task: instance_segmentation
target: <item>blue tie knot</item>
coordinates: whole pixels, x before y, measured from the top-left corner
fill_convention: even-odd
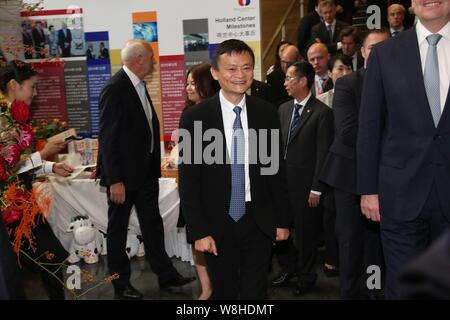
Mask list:
[[[298,114],[299,110],[303,107],[301,104],[297,104],[296,102],[295,107],[295,112],[297,112]]]
[[[442,37],[442,35],[438,34],[432,34],[428,36],[427,35],[426,40],[427,40],[429,45],[432,46],[436,46]]]
[[[239,106],[237,106],[233,108],[233,111],[236,113],[237,117],[240,117],[240,112],[241,114],[242,108]]]

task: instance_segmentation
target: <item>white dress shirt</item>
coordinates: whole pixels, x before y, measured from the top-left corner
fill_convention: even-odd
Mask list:
[[[312,94],[310,91],[309,94],[301,101],[296,100],[298,99],[294,99],[294,104],[298,104],[302,105],[302,109],[301,107],[298,112],[298,113],[300,117],[305,107],[312,95]],[[294,107],[293,110],[292,114],[289,129],[291,126],[292,122],[294,118],[294,115],[296,111]],[[311,190],[311,193],[315,194],[319,196],[321,195],[321,192],[317,191]],[[290,136],[288,136],[288,141],[290,140]]]
[[[450,22],[448,22],[437,34],[443,35],[437,45],[437,50],[439,69],[440,88],[440,92],[441,112],[443,112],[449,89],[450,81]],[[424,73],[427,53],[429,45],[426,37],[432,34],[419,20],[416,25],[416,29],[419,47],[423,73]]]
[[[151,152],[153,152],[154,145],[153,144],[153,137],[152,116],[153,118],[151,107],[147,97],[145,94],[145,87],[141,90],[139,87],[141,86],[142,80],[132,72],[129,68],[124,65],[123,68],[126,74],[127,74],[131,81],[141,101],[142,106],[147,118],[151,133],[152,133],[152,139]]]
[[[328,23],[324,21],[325,25],[327,29],[328,32],[329,25],[331,25],[331,27],[333,34],[333,38],[334,38],[335,35],[336,21],[335,19],[331,24]],[[339,40],[337,43],[337,49],[338,51],[341,50],[342,46],[342,44]],[[333,43],[333,40],[334,39],[330,39],[331,43]]]
[[[54,162],[42,160],[40,153],[41,152],[35,152],[30,155],[30,156],[25,162],[19,169],[17,172],[17,174],[23,173],[29,171],[33,169],[38,169],[34,172],[37,174],[41,174],[42,173],[46,174],[53,173],[53,168]]]
[[[245,142],[245,201],[250,203],[251,199],[249,169],[249,163],[248,124],[245,94],[241,101],[236,105],[228,101],[223,95],[222,90],[220,90],[219,96],[220,98],[221,108],[227,148],[228,155],[231,155],[231,148],[233,132],[233,125],[236,118],[236,113],[232,110],[237,106],[241,107],[241,120],[242,128],[244,132]]]

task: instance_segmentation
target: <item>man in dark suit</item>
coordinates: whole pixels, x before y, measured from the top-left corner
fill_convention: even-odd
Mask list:
[[[284,165],[281,159],[279,131],[280,127],[276,111],[272,105],[258,98],[244,95],[253,81],[254,54],[250,47],[240,40],[230,39],[221,43],[214,52],[211,71],[214,78],[219,82],[221,89],[215,96],[185,110],[180,119],[180,162],[179,171],[181,204],[190,237],[195,241],[195,249],[204,252],[216,299],[265,299],[267,289],[267,275],[271,260],[271,250],[274,241],[286,239],[289,234]],[[263,150],[271,150],[271,160],[263,162],[257,153]],[[214,148],[202,138],[204,134],[214,134]]]
[[[109,59],[109,52],[107,48],[105,47],[104,42],[100,42],[99,47],[98,59]]]
[[[124,66],[105,85],[101,92],[99,104],[100,111],[99,154],[97,170],[101,185],[107,187],[109,209],[107,233],[108,265],[110,274],[119,274],[119,278],[113,281],[116,299],[141,299],[143,295],[130,284],[130,263],[125,251],[130,212],[133,205],[135,206],[142,233],[146,255],[153,271],[157,274],[160,288],[184,285],[192,280],[181,277],[174,267],[165,250],[163,225],[158,206],[160,167],[160,132],[158,119],[143,81],[144,77],[152,73],[154,62],[153,52],[149,43],[141,40],[129,40],[121,53]]]
[[[365,77],[360,114],[357,150],[358,190],[362,195],[361,200],[362,212],[373,221],[381,221],[381,236],[387,269],[385,295],[388,299],[401,298],[398,288],[398,271],[407,265],[412,258],[421,252],[450,225],[450,198],[447,193],[450,188],[450,109],[449,88],[450,42],[448,38],[450,31],[450,1],[435,2],[432,6],[425,0],[412,0],[419,21],[415,27],[401,33],[394,39],[375,46],[372,50]]]
[[[297,47],[293,45],[289,45],[280,53],[280,69],[276,69],[267,76],[267,83],[271,85],[274,98],[275,104],[277,108],[283,103],[289,100],[290,98],[286,90],[284,85],[285,77],[286,72],[289,66],[296,62],[300,60],[300,55],[299,51]]]
[[[46,41],[46,37],[42,28],[41,23],[40,21],[36,21],[34,28],[32,30],[32,36],[34,44],[35,51],[37,55],[38,58],[45,58],[45,50],[44,52]]]
[[[26,23],[22,23],[22,39],[24,47],[24,55],[25,59],[32,59],[33,57],[33,41],[32,36],[28,30],[27,25]]]
[[[387,16],[387,18],[390,30],[391,36],[394,37],[398,35],[401,32],[405,30],[404,24],[403,24],[405,17],[406,8],[400,4],[393,4],[388,7]]]
[[[367,267],[371,265],[382,266],[382,257],[381,242],[379,234],[379,224],[365,219],[360,210],[360,197],[356,192],[356,142],[358,127],[358,119],[365,68],[361,68],[356,72],[338,79],[335,87],[333,105],[335,128],[335,135],[333,143],[330,148],[320,179],[334,188],[336,207],[336,231],[339,247],[340,279],[340,299],[367,299],[373,296],[365,285],[367,276],[366,271]],[[389,38],[389,33],[387,29],[379,30],[375,29],[369,31],[365,37],[361,51],[363,57],[367,60],[372,46]]]
[[[62,53],[62,57],[70,57],[71,55],[71,47],[72,37],[70,29],[68,29],[66,24],[63,21],[62,26],[62,30],[61,28],[58,32],[58,45],[60,48]]]
[[[336,20],[336,7],[333,0],[324,0],[319,3],[319,11],[323,21],[313,27],[311,32],[311,36],[312,40],[316,42],[320,42],[324,43],[327,47],[330,54],[333,54],[341,50],[342,44],[339,40],[340,33],[344,27],[348,26],[348,24],[342,21]]]
[[[303,17],[300,21],[297,32],[297,47],[303,57],[306,57],[307,51],[310,45],[313,41],[311,37],[312,28],[321,22],[321,18],[318,9],[318,5],[316,4],[313,10]]]
[[[291,215],[294,222],[297,248],[296,250],[291,238],[284,242],[277,245],[278,256],[282,271],[279,276],[273,280],[272,285],[281,286],[295,274],[299,279],[294,293],[298,295],[303,294],[311,290],[315,283],[317,278],[314,267],[315,260],[317,253],[318,238],[320,230],[321,218],[318,208],[325,185],[319,181],[319,175],[329,147],[333,138],[333,117],[332,110],[314,97],[311,93],[315,72],[311,64],[306,62],[297,62],[288,68],[286,75],[285,85],[289,94],[294,100],[289,101],[280,106],[279,113],[283,143],[284,156],[286,163],[287,182]]]
[[[364,66],[364,59],[361,54],[360,49],[359,51],[361,41],[360,34],[359,30],[353,26],[346,26],[341,32],[339,38],[342,45],[342,53],[347,56],[351,58],[352,60],[353,71],[358,70]]]

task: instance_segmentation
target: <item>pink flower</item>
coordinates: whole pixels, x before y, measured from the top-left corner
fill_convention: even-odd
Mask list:
[[[6,163],[10,166],[12,166],[19,160],[20,156],[20,148],[17,144],[6,147],[2,150],[2,154],[3,152],[5,156],[4,156]]]
[[[16,222],[20,220],[22,216],[22,213],[16,209],[14,208],[8,208],[2,212],[2,216],[3,220],[6,224],[10,224]]]
[[[29,117],[29,109],[27,105],[22,101],[15,101],[11,104],[10,111],[11,117],[18,122],[23,124],[26,123]]]
[[[29,125],[23,125],[19,126],[20,137],[19,138],[19,143],[18,145],[21,150],[24,150],[28,148],[31,144],[33,140],[33,138],[32,127]]]

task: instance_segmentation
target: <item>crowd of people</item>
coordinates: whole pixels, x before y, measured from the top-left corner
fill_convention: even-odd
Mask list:
[[[428,246],[450,228],[450,198],[445,194],[450,188],[449,116],[450,58],[450,1],[411,0],[414,10],[393,1],[384,6],[388,27],[363,31],[350,25],[352,14],[347,1],[320,0],[312,3],[315,9],[300,22],[298,45],[282,41],[275,50],[276,58],[265,83],[253,79],[255,57],[251,48],[243,41],[235,39],[225,40],[216,47],[210,64],[201,64],[190,69],[186,78],[186,107],[181,116],[179,128],[179,186],[181,205],[179,226],[186,226],[201,287],[200,300],[266,299],[269,282],[274,288],[294,284],[293,293],[299,297],[314,290],[318,277],[315,266],[318,248],[322,239],[326,249],[323,271],[327,276],[339,276],[340,299],[401,299],[411,297],[449,298],[449,288],[445,286],[448,272],[444,252],[449,247],[447,235],[427,252]],[[165,250],[163,226],[158,206],[160,167],[159,122],[143,79],[153,73],[155,62],[151,45],[143,40],[129,40],[121,52],[123,66],[104,86],[99,100],[100,116],[99,152],[96,174],[108,195],[107,261],[110,274],[120,275],[113,282],[116,299],[142,299],[144,295],[132,286],[130,263],[125,252],[128,221],[132,205],[136,207],[147,258],[161,289],[183,286],[195,280],[178,274]],[[36,73],[27,64],[12,62],[0,72],[0,89],[8,100],[24,99],[29,104],[35,93]],[[0,297],[19,298],[23,295],[13,254],[0,256]],[[49,144],[47,151],[32,155],[17,173],[32,172],[37,169],[62,175],[70,175],[71,167],[42,161],[45,156],[55,153],[62,146]],[[37,246],[51,246],[64,260],[64,251],[45,223],[40,223],[43,235],[36,238]],[[366,285],[373,266],[380,271],[380,287]],[[62,298],[60,285],[47,282],[50,298]],[[274,256],[278,260],[281,271],[269,280],[269,271]],[[417,23],[403,25],[405,13],[414,11]],[[8,238],[0,225],[2,252],[8,252]],[[270,150],[270,164],[261,154],[261,150]],[[435,274],[426,261],[436,262]],[[268,171],[275,162],[276,171]],[[336,20],[338,12],[344,21]],[[213,162],[205,154],[213,154]]]

